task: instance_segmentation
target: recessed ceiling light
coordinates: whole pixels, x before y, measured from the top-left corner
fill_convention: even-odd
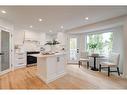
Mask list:
[[[30,28],[34,27],[32,26],[31,24]]]
[[[85,20],[88,20],[90,18],[86,17]]]
[[[4,14],[7,12],[4,10],[0,11]]]
[[[62,29],[65,27],[61,26],[61,30]]]
[[[43,20],[41,18],[37,20],[41,22]]]
[[[52,32],[52,30],[49,30],[49,32]]]

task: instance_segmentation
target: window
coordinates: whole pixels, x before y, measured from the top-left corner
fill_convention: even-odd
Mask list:
[[[107,33],[103,33],[89,34],[87,36],[87,46],[86,50],[91,53],[94,52],[101,54],[103,54],[108,55],[110,51],[111,52],[112,51],[113,39],[113,33],[111,32],[105,32]]]

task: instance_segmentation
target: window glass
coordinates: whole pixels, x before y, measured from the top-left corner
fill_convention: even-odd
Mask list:
[[[113,33],[111,32],[105,32],[107,33],[103,33],[89,34],[87,36],[87,41],[86,45],[87,43],[86,47],[87,45],[86,50],[90,53],[94,53],[92,52],[106,55],[110,54],[108,53],[112,51],[113,39]]]

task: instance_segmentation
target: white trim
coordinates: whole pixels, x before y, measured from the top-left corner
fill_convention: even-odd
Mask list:
[[[111,32],[117,31],[122,29],[120,28],[123,26],[119,26],[117,27],[109,28],[97,30],[98,31],[92,31],[84,33],[84,34],[88,35],[89,34],[98,34]]]
[[[0,33],[2,30],[9,33],[9,38],[10,36],[9,41],[10,41],[9,44],[10,42],[9,48],[10,46],[9,53],[9,57],[10,55],[9,60],[10,60],[9,63],[10,66],[8,67],[10,68],[4,71],[0,71],[0,75],[7,73],[12,70],[11,63],[12,65],[12,50],[11,52],[12,48],[12,38],[11,34],[12,36],[11,31],[9,31],[5,28],[1,28],[0,26]]]
[[[80,46],[80,35],[74,35],[76,34],[72,35],[74,34],[70,35],[72,34],[68,35],[68,39],[67,48],[67,63],[77,63],[79,59],[80,51],[81,47]],[[79,54],[77,56],[77,60],[75,61],[71,61],[70,58],[70,38],[77,38],[77,49],[79,49]]]
[[[37,74],[38,77],[47,84],[53,81],[54,81],[59,78],[64,76],[65,74],[66,76],[66,72],[64,72],[60,74],[49,79],[46,79],[41,76],[42,75]]]
[[[27,65],[22,65],[20,66],[14,66],[14,70],[21,68],[27,67],[25,66]]]
[[[123,15],[125,16],[122,16],[110,19],[98,22],[92,24],[86,25],[79,27],[78,27],[65,31],[71,34],[84,33],[89,32],[102,30],[106,29],[113,28],[120,26],[123,26],[126,18],[127,18],[127,15]]]
[[[10,69],[8,69],[4,71],[0,72],[0,75],[3,75],[11,71],[11,67]]]
[[[98,28],[95,28],[86,30],[86,29],[78,31],[79,32],[68,32],[71,34],[76,34],[87,33],[91,32],[104,30],[118,27],[123,26],[123,23],[119,23],[115,24],[102,26]]]

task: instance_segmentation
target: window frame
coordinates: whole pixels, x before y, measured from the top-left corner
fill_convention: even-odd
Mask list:
[[[113,51],[113,44],[114,40],[113,42],[114,38],[114,32],[111,30],[104,30],[100,31],[96,31],[85,33],[85,40],[84,38],[85,42],[85,51],[87,51],[87,36],[90,35],[94,35],[98,34],[109,33],[109,32],[112,33],[113,36],[112,37],[113,41],[112,39],[112,47],[111,51]]]

